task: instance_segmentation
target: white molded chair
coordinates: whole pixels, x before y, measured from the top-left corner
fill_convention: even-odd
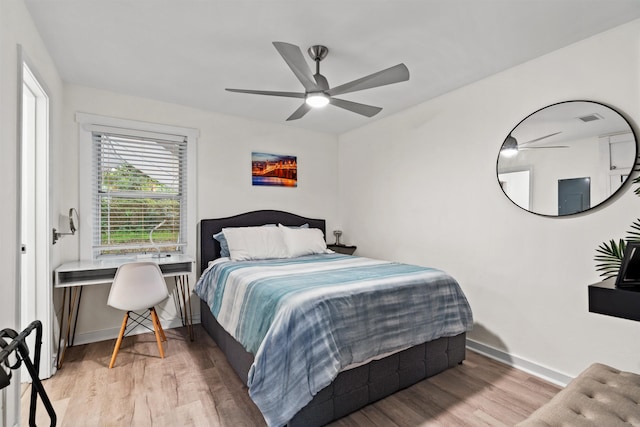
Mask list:
[[[154,307],[169,297],[165,280],[157,263],[151,262],[134,262],[121,265],[116,272],[110,291],[108,299],[108,305],[117,309],[126,311],[123,320],[118,338],[114,348],[109,368],[113,368],[123,338],[126,334],[127,324],[130,319],[138,325],[146,326],[141,321],[151,318],[157,343],[161,358],[165,358],[162,343],[167,340]],[[145,310],[143,316],[136,312]]]

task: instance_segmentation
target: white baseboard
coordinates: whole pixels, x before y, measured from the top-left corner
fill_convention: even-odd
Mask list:
[[[520,370],[528,373],[564,388],[573,378],[551,369],[495,348],[467,338],[466,343],[467,348],[470,350],[488,357]]]
[[[75,338],[74,345],[81,345],[118,338],[119,328],[108,329],[76,334]],[[170,329],[184,326],[180,318],[175,318],[169,321],[165,320],[161,320],[161,322],[163,329]],[[135,335],[143,333],[147,333],[150,331],[142,327],[138,326],[131,331],[128,335]],[[201,323],[199,315],[193,315],[193,324],[197,324]]]

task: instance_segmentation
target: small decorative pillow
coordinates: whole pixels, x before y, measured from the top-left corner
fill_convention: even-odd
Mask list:
[[[281,230],[284,242],[288,253],[288,257],[292,258],[306,255],[328,253],[325,239],[321,230],[314,228],[290,228],[279,224],[279,229]]]
[[[230,255],[229,249],[227,241],[223,232],[222,231],[218,233],[213,235],[213,238],[216,240],[220,243],[220,257],[229,257]]]
[[[258,227],[222,228],[229,248],[230,258],[234,261],[285,258],[288,256],[287,248],[284,243],[282,233],[279,227],[266,227],[262,226]]]

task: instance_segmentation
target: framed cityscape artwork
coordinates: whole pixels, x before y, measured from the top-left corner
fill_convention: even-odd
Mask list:
[[[297,156],[273,154],[256,152],[252,152],[252,185],[257,186],[270,186],[297,187]]]

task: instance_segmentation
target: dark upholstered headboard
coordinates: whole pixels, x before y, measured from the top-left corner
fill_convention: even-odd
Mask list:
[[[200,231],[199,235],[200,239],[200,273],[206,269],[209,262],[220,257],[220,244],[212,237],[226,227],[261,226],[267,224],[281,224],[291,226],[299,226],[308,223],[310,228],[319,228],[326,236],[325,229],[325,220],[307,218],[288,212],[273,210],[258,210],[224,218],[208,219],[204,219],[200,221]]]

